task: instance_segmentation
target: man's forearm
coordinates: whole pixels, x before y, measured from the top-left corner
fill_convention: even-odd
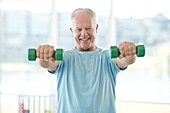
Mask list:
[[[57,67],[60,63],[59,61],[53,61],[55,62],[43,60],[39,60],[39,63],[41,67],[45,68],[50,71],[55,71]]]
[[[121,58],[119,58],[115,59],[115,61],[118,67],[121,68],[125,68],[129,65],[134,63],[136,59],[136,55],[132,56],[128,56],[124,58],[119,59]]]
[[[128,56],[125,58],[128,65],[133,64],[136,60],[136,55],[132,55],[134,56]]]

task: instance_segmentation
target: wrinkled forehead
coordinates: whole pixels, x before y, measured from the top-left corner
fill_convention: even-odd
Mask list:
[[[96,18],[96,13],[92,10],[88,8],[80,8],[76,9],[76,10],[72,12],[71,17],[72,19],[75,15],[83,13],[87,13],[93,17]]]
[[[83,13],[78,13],[73,16],[72,19],[72,26],[76,27],[74,26],[80,26],[89,27],[90,26],[91,27],[95,25],[96,23],[95,18],[90,14],[86,12],[81,12]]]

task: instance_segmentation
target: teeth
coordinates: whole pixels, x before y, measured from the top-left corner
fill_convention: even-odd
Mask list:
[[[88,40],[89,38],[85,39],[81,39],[84,41]]]
[[[90,36],[84,36],[86,37],[81,37],[82,42],[83,41],[88,41],[86,40],[90,39]]]

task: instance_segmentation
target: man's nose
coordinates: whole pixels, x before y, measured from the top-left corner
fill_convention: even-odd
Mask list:
[[[81,35],[83,36],[87,36],[88,34],[86,29],[82,29]]]

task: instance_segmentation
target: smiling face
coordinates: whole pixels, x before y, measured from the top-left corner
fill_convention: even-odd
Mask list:
[[[96,49],[95,40],[96,35],[98,27],[93,16],[86,12],[82,12],[80,13],[75,14],[73,18],[72,19],[72,28],[70,28],[70,29],[73,34],[75,38],[76,44],[76,49],[80,51],[92,51]]]

